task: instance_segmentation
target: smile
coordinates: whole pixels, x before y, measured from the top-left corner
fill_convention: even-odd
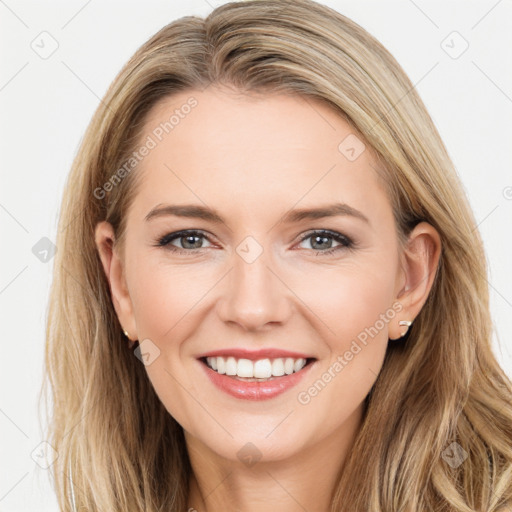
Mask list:
[[[306,365],[307,360],[303,358],[279,358],[271,359],[267,358],[254,361],[243,358],[237,359],[234,357],[206,357],[206,364],[213,370],[220,374],[224,374],[228,376],[236,376],[242,378],[247,378],[257,380],[266,380],[275,377],[280,377],[286,375],[290,375],[299,371]]]
[[[198,359],[209,380],[220,390],[235,398],[249,400],[266,400],[277,396],[296,386],[314,365],[316,358],[302,357],[265,357],[254,353],[213,355],[201,357]]]

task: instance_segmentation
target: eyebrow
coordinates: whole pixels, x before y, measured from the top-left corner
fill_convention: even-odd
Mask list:
[[[347,204],[341,203],[336,203],[314,208],[304,208],[292,210],[285,214],[281,221],[285,223],[293,223],[308,219],[322,219],[327,217],[344,216],[353,217],[369,224],[371,223],[366,216],[358,210]],[[184,217],[207,220],[211,222],[225,224],[225,222],[221,215],[214,209],[199,205],[187,204],[181,205],[159,204],[148,213],[145,218],[146,221],[159,217],[171,215],[178,217]]]
[[[336,216],[350,216],[361,220],[370,225],[370,223],[367,217],[360,211],[344,203],[336,203],[314,208],[293,209],[286,213],[281,220],[281,222],[288,223],[294,223],[309,219],[318,219]],[[155,218],[172,215],[182,217],[202,219],[216,223],[225,223],[225,221],[219,213],[213,209],[199,205],[186,204],[184,205],[159,205],[155,207],[146,215],[145,220],[148,221]]]

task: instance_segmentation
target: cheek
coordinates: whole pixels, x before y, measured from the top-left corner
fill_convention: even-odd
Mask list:
[[[304,421],[322,425],[325,430],[333,429],[348,417],[361,404],[373,385],[381,369],[388,343],[388,325],[397,316],[393,304],[394,275],[391,261],[389,270],[381,260],[380,266],[365,265],[348,267],[331,272],[328,278],[320,278],[317,274],[316,286],[303,287],[300,293],[304,300],[316,315],[316,332],[325,356],[318,361],[318,370],[298,390],[297,400],[304,415]]]
[[[147,340],[156,345],[158,356],[145,368],[155,391],[168,411],[183,427],[191,432],[195,431],[193,418],[201,418],[207,425],[211,421],[199,404],[205,400],[192,400],[191,396],[202,397],[202,390],[196,389],[194,379],[190,377],[197,369],[193,366],[195,362],[190,353],[190,348],[186,341],[196,336],[206,313],[211,307],[208,292],[212,290],[222,275],[216,267],[206,265],[202,267],[198,265],[193,268],[177,264],[167,264],[160,255],[158,261],[143,254],[134,260],[129,287],[140,341]]]
[[[177,265],[172,266],[161,262],[152,262],[146,258],[146,264],[137,266],[130,292],[139,334],[143,337],[162,341],[171,338],[175,339],[178,332],[183,334],[183,330],[200,307],[205,294],[214,286],[216,280],[211,267],[202,269],[198,267],[193,270]]]
[[[142,352],[144,342],[153,355],[150,364],[146,364],[145,369],[155,392],[170,415],[176,419],[185,429],[194,431],[194,423],[191,418],[202,417],[203,412],[184,390],[187,389],[195,395],[188,377],[189,368],[183,365],[182,342],[192,335],[197,320],[195,316],[200,306],[200,300],[204,293],[204,282],[201,286],[197,275],[185,271],[177,266],[172,267],[145,255],[134,260],[129,287]]]
[[[337,300],[333,297],[330,313],[333,322],[336,322],[335,327],[336,332],[340,334],[340,339],[344,341],[339,348],[345,348],[347,340],[364,339],[361,335],[373,326],[377,326],[378,333],[372,331],[375,338],[387,340],[387,323],[382,323],[379,319],[391,310],[392,302],[393,283],[382,279],[382,277],[363,272],[359,275],[353,274],[340,279],[340,292]]]
[[[376,325],[378,334],[372,330],[373,337],[387,341],[387,327],[390,319],[394,316],[395,312],[392,306],[394,298],[395,272],[393,261],[389,259],[368,257],[363,259],[343,262],[336,267],[332,266],[316,269],[312,268],[308,273],[308,278],[296,277],[291,287],[304,304],[302,311],[306,314],[307,309],[310,309],[309,318],[313,319],[318,331],[324,334],[321,339],[328,340],[327,344],[332,354],[341,353],[348,349],[352,340],[363,337],[366,330]],[[382,315],[386,316],[383,324]]]

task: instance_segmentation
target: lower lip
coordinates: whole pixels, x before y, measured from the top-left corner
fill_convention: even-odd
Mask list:
[[[275,397],[285,392],[298,384],[309,371],[314,362],[311,362],[298,372],[280,377],[276,377],[271,380],[258,382],[248,382],[236,379],[213,370],[204,363],[200,361],[202,367],[213,384],[226,393],[236,398],[256,401],[270,399]]]

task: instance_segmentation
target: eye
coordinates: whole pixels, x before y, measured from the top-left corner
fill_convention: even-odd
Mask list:
[[[206,248],[202,246],[205,239],[210,243],[207,236],[200,231],[194,230],[183,230],[176,232],[167,234],[157,240],[157,246],[166,246],[169,250],[184,253],[188,253],[197,251]],[[179,245],[173,244],[174,241],[178,241]]]
[[[183,230],[176,232],[170,233],[156,240],[156,246],[163,247],[173,252],[181,254],[188,254],[195,253],[212,246],[208,236],[200,230]],[[299,243],[309,240],[311,249],[319,255],[327,255],[343,249],[352,249],[356,244],[347,236],[337,232],[323,229],[325,230],[316,230],[308,233],[302,237]],[[203,246],[205,240],[209,242],[208,246]],[[333,240],[338,244],[333,247]]]
[[[320,254],[324,255],[333,253],[340,250],[353,248],[355,244],[350,238],[338,232],[327,230],[315,230],[317,231],[310,232],[301,238],[300,243],[301,243],[309,239],[311,248]],[[339,244],[333,247],[333,240]]]

